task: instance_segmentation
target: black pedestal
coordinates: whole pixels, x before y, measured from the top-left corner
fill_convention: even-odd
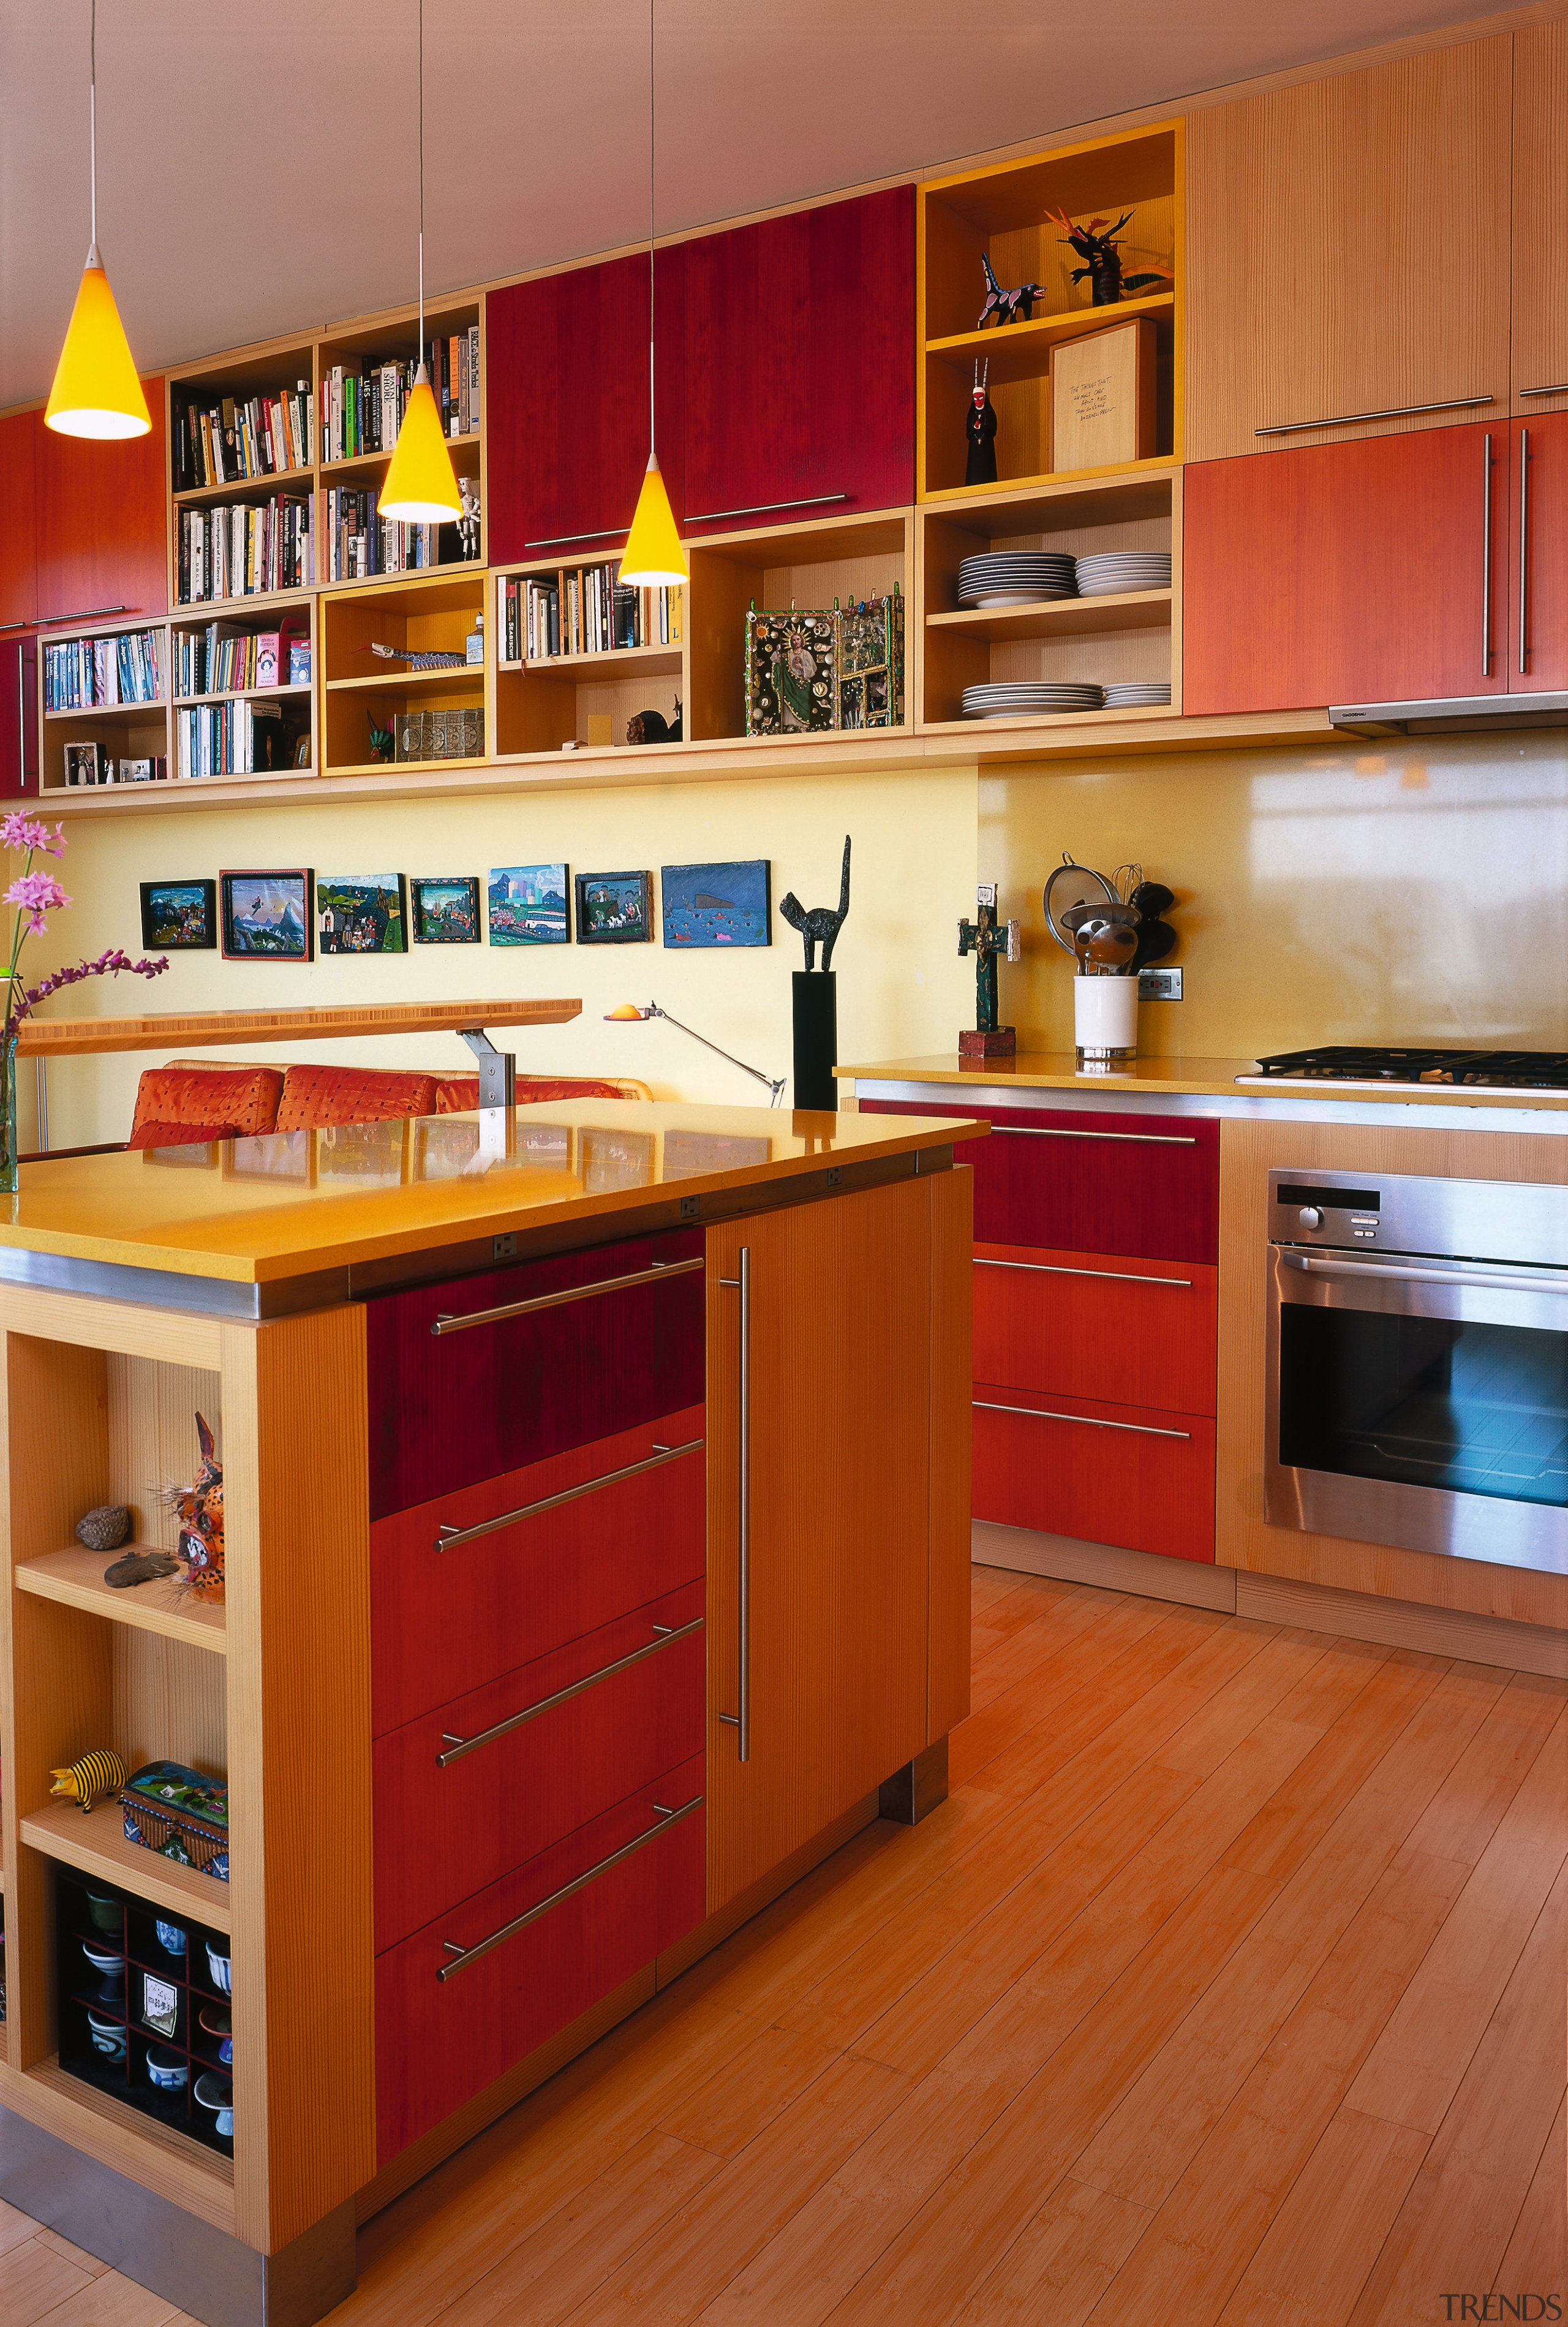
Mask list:
[[[793,1002],[794,1078],[792,1101],[797,1109],[837,1110],[837,1089],[833,1071],[836,1062],[836,1024],[835,973],[795,971],[792,975]]]

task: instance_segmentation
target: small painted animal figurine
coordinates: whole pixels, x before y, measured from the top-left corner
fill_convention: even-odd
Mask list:
[[[821,969],[825,973],[830,969],[833,951],[839,932],[847,915],[850,894],[851,837],[846,836],[843,861],[840,902],[836,911],[829,908],[803,909],[792,891],[779,902],[780,915],[803,937],[806,970],[810,973],[817,967],[816,952],[819,943],[822,948]]]
[[[377,724],[373,715],[369,715],[371,753],[376,762],[389,762],[394,756],[395,738],[392,731],[379,728]]]
[[[1063,229],[1065,240],[1086,263],[1071,274],[1075,285],[1087,278],[1091,282],[1092,305],[1117,304],[1125,294],[1143,290],[1172,277],[1172,270],[1152,261],[1140,274],[1124,276],[1117,237],[1134,213],[1129,210],[1113,225],[1104,217],[1094,218],[1087,228],[1076,226],[1065,211],[1047,211],[1049,221]]]
[[[84,1813],[89,1812],[99,1796],[117,1793],[126,1784],[127,1773],[125,1763],[115,1752],[105,1750],[84,1754],[67,1768],[51,1770],[51,1796],[79,1802]]]
[[[999,326],[1031,318],[1033,298],[1043,294],[1044,286],[1034,281],[1004,291],[998,282],[988,256],[984,251],[981,255],[987,288],[985,301],[975,328],[983,331],[994,318]]]
[[[188,1566],[188,1588],[195,1596],[216,1603],[225,1599],[223,1476],[211,1431],[200,1413],[195,1416],[201,1457],[197,1475],[190,1489],[167,1489],[167,1500],[182,1521],[176,1551]]]

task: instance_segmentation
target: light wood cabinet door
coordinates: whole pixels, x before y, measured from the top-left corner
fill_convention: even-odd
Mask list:
[[[1508,410],[1511,42],[1504,36],[1455,46],[1195,112],[1189,117],[1185,446],[1189,462],[1442,425]],[[1302,425],[1357,415],[1381,416],[1317,427]]]
[[[1512,350],[1513,411],[1521,417],[1568,406],[1568,21],[1561,19],[1517,33],[1514,38],[1514,129],[1512,248]]]
[[[716,1911],[888,1778],[927,1743],[928,1563],[930,1505],[931,1182],[915,1179],[714,1227],[707,1238],[708,1361],[708,1912]],[[742,1665],[747,1683],[745,1753],[739,1728]]]

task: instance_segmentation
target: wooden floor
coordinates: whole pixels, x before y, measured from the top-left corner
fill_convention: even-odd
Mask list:
[[[975,1571],[975,1714],[955,1738],[953,1798],[916,1831],[875,1826],[667,1993],[361,2233],[359,2288],[333,2327],[636,2327],[1115,2322],[1117,2327],[1366,2327],[1521,2314],[1443,2296],[1568,2293],[1564,2226],[1565,1992],[1568,1988],[1568,1686],[999,1571]],[[8,2327],[157,2327],[170,2309],[12,2215],[0,2220],[0,2316]]]

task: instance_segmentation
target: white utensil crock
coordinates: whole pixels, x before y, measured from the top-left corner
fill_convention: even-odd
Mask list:
[[[1082,1065],[1098,1066],[1136,1056],[1137,978],[1114,976],[1075,977],[1075,1033],[1078,1059]]]

